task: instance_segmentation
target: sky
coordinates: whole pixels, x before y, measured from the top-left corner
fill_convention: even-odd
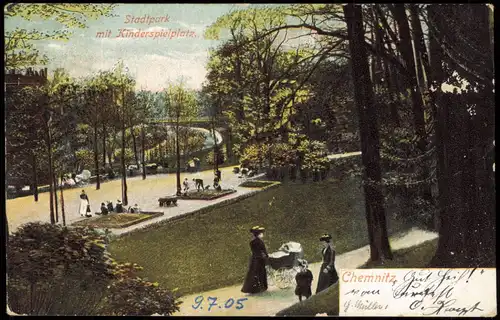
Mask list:
[[[200,89],[207,72],[205,67],[208,60],[208,50],[219,45],[220,41],[204,39],[203,35],[206,28],[215,22],[217,18],[234,10],[266,5],[271,6],[278,4],[119,4],[114,11],[115,17],[102,17],[97,20],[87,20],[88,29],[73,29],[73,35],[69,41],[38,41],[35,47],[50,58],[47,67],[50,73],[57,68],[65,68],[71,76],[78,78],[92,75],[101,70],[110,70],[119,60],[123,60],[131,75],[135,77],[137,84],[136,90],[161,91],[167,83],[182,78],[186,80],[186,86],[196,90]],[[61,24],[55,21],[38,19],[28,21],[15,17],[5,19],[5,30],[9,31],[19,27],[29,29],[53,31],[62,28]],[[183,31],[194,32],[195,37],[187,37],[129,38],[119,37],[121,28],[151,32]],[[161,18],[167,16],[169,20],[150,23],[126,23],[132,19],[148,16]],[[98,32],[105,32],[111,30],[111,36],[106,38],[97,36]],[[296,41],[304,42],[305,38]]]
[[[219,41],[206,40],[203,36],[204,30],[220,16],[232,11],[257,5],[245,4],[120,4],[114,11],[115,17],[102,17],[97,20],[87,20],[88,29],[75,29],[69,42],[55,41],[46,41],[37,43],[37,48],[51,59],[47,66],[49,73],[56,68],[65,68],[73,77],[83,77],[94,74],[100,70],[110,70],[119,59],[123,60],[129,71],[136,79],[138,89],[159,91],[170,81],[175,81],[181,77],[185,78],[188,86],[194,89],[200,89],[206,74],[205,66],[208,58],[208,49],[218,45]],[[131,38],[117,37],[122,28],[146,31],[164,31],[171,30],[192,31],[196,37],[156,38]],[[27,21],[17,18],[5,19],[5,30],[9,31],[18,26],[28,29],[45,30],[57,30],[63,26],[57,22],[41,20]],[[154,17],[169,17],[168,22],[160,19],[150,24],[142,23],[126,23],[132,17],[139,18],[147,15]],[[107,38],[97,37],[97,32],[104,32],[111,29],[111,36]]]

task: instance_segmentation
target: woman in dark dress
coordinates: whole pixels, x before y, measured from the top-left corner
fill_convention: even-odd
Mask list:
[[[338,281],[338,276],[337,272],[335,268],[335,251],[331,242],[332,237],[328,234],[324,234],[320,239],[324,245],[324,249],[322,250],[323,262],[321,266],[319,275],[318,279],[318,283],[316,291],[316,294],[326,289]]]
[[[265,267],[268,256],[263,239],[262,241],[264,229],[263,227],[256,226],[249,231],[253,234],[253,238],[250,243],[252,254],[249,265],[249,269],[247,274],[241,291],[244,293],[258,293],[268,290],[267,275]]]

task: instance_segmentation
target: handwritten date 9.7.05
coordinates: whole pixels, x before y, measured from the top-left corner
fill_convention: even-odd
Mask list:
[[[208,311],[210,311],[215,307],[219,309],[228,309],[234,306],[237,310],[243,309],[244,307],[243,302],[247,300],[248,300],[248,298],[244,298],[236,299],[230,298],[224,302],[220,304],[217,303],[217,297],[210,297],[210,296],[206,299],[208,303]],[[195,304],[192,305],[192,309],[199,310],[203,309],[202,303],[205,300],[203,296],[199,295],[201,296],[197,296],[194,300]]]

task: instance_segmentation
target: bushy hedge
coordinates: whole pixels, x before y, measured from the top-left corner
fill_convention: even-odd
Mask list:
[[[22,226],[9,237],[7,251],[7,280],[8,302],[11,310],[19,314],[38,315],[109,315],[113,316],[132,315],[150,315],[155,314],[170,315],[179,310],[179,302],[173,293],[137,276],[136,271],[143,269],[135,264],[120,264],[113,260],[106,249],[107,237],[92,228],[76,227],[71,228],[45,223],[30,223]]]
[[[210,165],[213,165],[214,163],[214,150],[210,151],[206,157],[206,163]],[[217,159],[218,161],[218,165],[222,165],[225,161],[225,156],[223,152],[219,150],[218,153]]]

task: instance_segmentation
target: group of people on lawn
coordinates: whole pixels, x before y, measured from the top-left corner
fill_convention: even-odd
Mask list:
[[[220,191],[221,189],[220,183],[221,179],[221,171],[217,169],[215,172],[213,183],[213,187],[216,191]],[[192,179],[195,184],[195,189],[196,187],[197,191],[202,191],[207,189],[211,186],[208,185],[204,186],[204,182],[203,179],[195,178]],[[190,188],[190,186],[188,178],[185,178],[183,182],[183,191],[186,195]]]
[[[142,211],[137,204],[128,208],[126,211],[120,200],[117,200],[116,206],[114,207],[112,201],[107,201],[107,204],[101,202],[100,212],[96,212],[97,215],[106,215],[113,212],[118,213],[122,213],[126,212],[133,213],[139,213]],[[83,189],[80,195],[80,201],[79,212],[81,217],[85,217],[89,218],[92,217],[92,212],[88,195],[87,195]]]
[[[250,242],[250,246],[252,253],[248,271],[241,291],[245,293],[258,293],[266,291],[268,288],[266,266],[269,258],[263,239],[265,228],[256,226],[249,230],[253,237]],[[323,243],[322,255],[323,259],[318,279],[316,294],[326,289],[337,282],[339,278],[335,266],[335,250],[332,244],[332,236],[328,234],[323,234],[318,240]],[[298,265],[300,269],[295,278],[296,282],[295,294],[299,297],[299,301],[302,301],[302,297],[308,298],[313,294],[311,289],[313,278],[313,274],[308,268],[307,261],[298,258]]]

